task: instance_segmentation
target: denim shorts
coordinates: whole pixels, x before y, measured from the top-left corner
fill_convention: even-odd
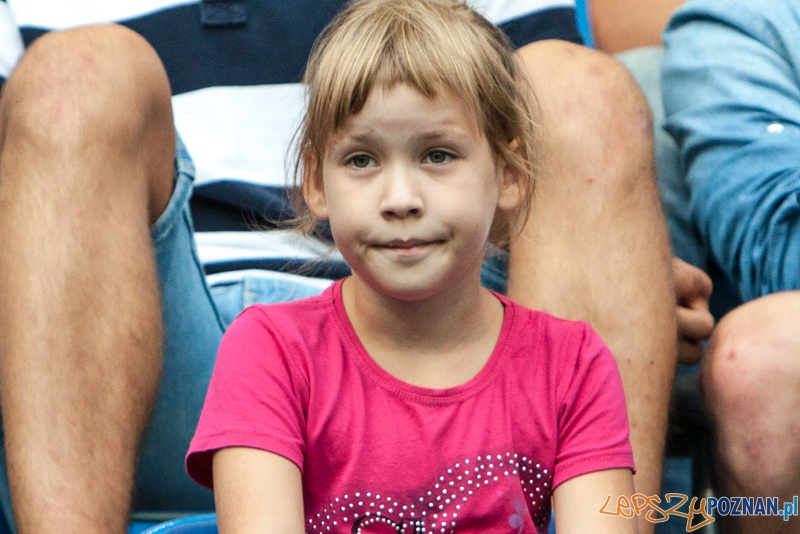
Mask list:
[[[213,494],[192,481],[184,471],[184,457],[197,423],[213,368],[217,349],[225,329],[241,310],[254,303],[282,302],[319,294],[331,281],[278,272],[253,270],[219,273],[206,277],[198,255],[189,205],[194,177],[194,167],[182,143],[178,139],[174,191],[166,209],[150,229],[162,296],[164,359],[161,383],[153,414],[142,445],[136,479],[133,510],[149,512],[192,512],[214,510]],[[483,275],[484,282],[494,290],[504,291],[506,258],[502,253],[487,259]],[[5,470],[0,468],[0,497],[6,516],[10,518],[10,502]]]

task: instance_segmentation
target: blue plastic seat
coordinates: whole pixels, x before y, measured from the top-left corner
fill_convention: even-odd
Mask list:
[[[155,526],[145,531],[143,534],[218,534],[216,514],[206,514],[204,515],[192,516],[169,521]]]

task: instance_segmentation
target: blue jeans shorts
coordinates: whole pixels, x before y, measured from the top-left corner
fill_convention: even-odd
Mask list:
[[[246,307],[255,303],[288,301],[320,294],[332,281],[271,271],[251,270],[219,273],[206,277],[198,255],[189,205],[194,177],[194,167],[182,143],[178,139],[175,189],[166,209],[150,230],[160,283],[164,332],[164,361],[160,388],[151,421],[143,441],[136,479],[133,510],[151,512],[193,512],[214,510],[213,494],[192,481],[184,471],[184,457],[197,423],[213,368],[217,349],[226,326]],[[484,265],[483,284],[502,293],[505,288],[506,256],[500,253],[491,256]],[[8,519],[11,511],[5,469],[0,469],[0,501]]]

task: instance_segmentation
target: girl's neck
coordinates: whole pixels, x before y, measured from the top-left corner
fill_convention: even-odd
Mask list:
[[[345,281],[342,291],[344,306],[353,328],[370,356],[389,373],[402,380],[416,385],[439,388],[450,387],[466,382],[476,374],[488,360],[498,339],[503,324],[503,306],[497,298],[479,285],[477,280],[462,284],[429,298],[411,301],[398,300],[375,291],[354,275]]]

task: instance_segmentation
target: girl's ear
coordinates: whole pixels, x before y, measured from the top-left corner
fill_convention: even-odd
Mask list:
[[[503,173],[503,177],[499,194],[497,208],[503,211],[511,211],[517,208],[520,204],[522,200],[522,192],[518,172],[509,165],[505,163]]]
[[[308,155],[305,159],[304,166],[302,191],[304,199],[309,210],[314,217],[323,220],[328,219],[328,213],[323,181],[322,177],[321,166],[318,162],[316,157]]]
[[[501,169],[497,169],[501,172],[500,181],[500,188],[497,207],[503,211],[511,211],[517,208],[522,201],[522,191],[520,171],[517,167],[502,159],[498,163]],[[512,150],[516,150],[517,141],[513,140],[510,144]]]

